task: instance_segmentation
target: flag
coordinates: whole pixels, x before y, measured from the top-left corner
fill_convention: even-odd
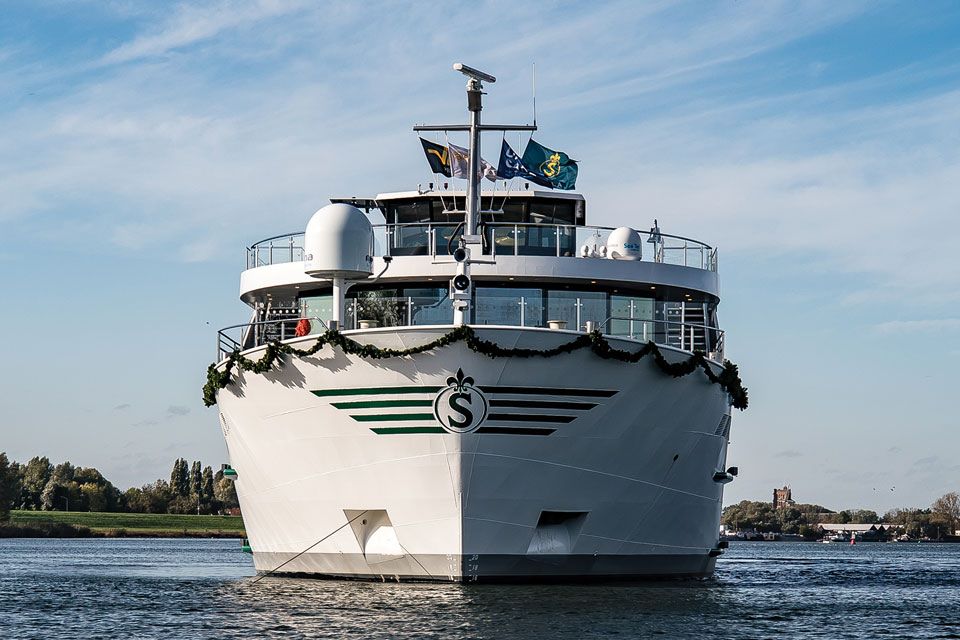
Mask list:
[[[452,170],[452,177],[461,178],[468,178],[469,174],[469,150],[452,144],[448,144],[450,155],[450,162]],[[481,176],[491,181],[495,182],[497,178],[497,173],[493,166],[481,158]]]
[[[578,172],[578,165],[567,154],[544,147],[531,138],[528,143],[521,159],[523,165],[530,171],[543,177],[550,182],[549,186],[555,189],[571,190],[575,188],[575,184]]]
[[[425,154],[431,169],[433,173],[441,174],[447,177],[452,177],[450,158],[450,154],[447,147],[442,145],[436,144],[426,140],[421,137],[420,140]]]
[[[551,182],[543,176],[531,172],[523,163],[521,159],[505,140],[503,139],[498,169],[496,173],[498,178],[505,179],[510,179],[515,177],[519,177],[530,181],[545,187],[551,187]]]

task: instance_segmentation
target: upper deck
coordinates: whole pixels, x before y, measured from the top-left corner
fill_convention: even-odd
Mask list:
[[[523,191],[515,194],[483,193],[481,202],[489,207],[482,210],[478,231],[483,238],[483,254],[490,256],[537,256],[567,258],[599,258],[613,227],[586,225],[585,202],[580,195]],[[353,198],[332,200],[353,204],[373,215],[379,213],[386,221],[374,225],[373,257],[426,256],[433,258],[450,255],[462,234],[463,210],[458,208],[465,198],[464,192],[420,191],[391,194],[382,194],[373,199]],[[637,229],[643,242],[639,261],[683,266],[717,272],[717,250],[704,242],[681,236]],[[265,238],[247,248],[247,269],[285,263],[303,261],[303,231]]]
[[[718,303],[717,250],[704,242],[655,230],[639,231],[641,250],[637,260],[611,259],[604,254],[613,227],[586,225],[586,203],[580,195],[527,191],[508,196],[483,193],[484,206],[472,257],[474,323],[544,327],[555,321],[583,331],[589,321],[606,333],[659,342],[689,351],[700,349],[715,355],[722,353],[722,333],[717,326],[716,307]],[[374,221],[371,248],[373,277],[353,282],[346,295],[343,327],[421,325],[451,322],[450,282],[459,265],[452,256],[463,230],[463,211],[456,208],[464,193],[416,192],[337,200],[363,209]],[[241,298],[257,310],[255,325],[242,325],[243,335],[226,341],[228,350],[241,345],[248,347],[260,342],[292,333],[298,318],[315,319],[315,331],[330,317],[331,281],[307,275],[304,270],[304,232],[269,237],[247,248],[247,268],[241,276]]]

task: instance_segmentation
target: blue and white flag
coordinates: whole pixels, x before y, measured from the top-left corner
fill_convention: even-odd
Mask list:
[[[548,187],[552,187],[551,181],[546,177],[531,171],[525,166],[520,157],[510,146],[505,140],[503,140],[499,164],[496,174],[500,179],[510,179],[515,177],[519,177],[542,186]]]

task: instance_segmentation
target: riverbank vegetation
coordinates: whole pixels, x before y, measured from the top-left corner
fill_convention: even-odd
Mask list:
[[[14,530],[19,529],[22,535],[8,537],[177,537],[244,537],[244,526],[241,516],[218,515],[156,514],[134,513],[39,511],[13,510],[10,514],[9,522],[6,526]],[[0,527],[0,536],[3,536],[2,527]]]
[[[0,537],[85,537],[89,535],[171,535],[242,536],[243,526],[233,482],[220,471],[214,472],[210,466],[203,467],[199,460],[189,464],[181,457],[174,462],[169,481],[161,479],[149,484],[120,491],[95,468],[74,466],[70,461],[54,465],[45,457],[35,457],[25,463],[10,461],[4,453],[0,453]]]
[[[944,539],[952,537],[960,524],[960,494],[952,492],[939,498],[928,508],[897,508],[880,515],[874,511],[861,509],[834,511],[816,504],[793,504],[776,510],[770,502],[747,500],[725,507],[722,514],[721,523],[729,529],[737,531],[754,531],[761,533],[798,534],[808,539],[820,538],[819,524],[891,524],[900,525],[899,532],[915,539]]]

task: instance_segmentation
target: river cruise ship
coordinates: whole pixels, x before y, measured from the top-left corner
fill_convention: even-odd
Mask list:
[[[663,232],[589,225],[585,197],[521,182],[510,191],[480,191],[479,140],[483,131],[533,128],[480,125],[480,87],[494,80],[467,67],[470,125],[417,128],[469,131],[471,171],[465,190],[440,181],[409,191],[331,200],[308,220],[306,231],[269,238],[249,246],[239,296],[252,309],[250,322],[218,332],[218,361],[209,368],[205,399],[217,406],[255,567],[260,572],[360,579],[470,582],[709,577],[723,545],[718,536],[723,487],[737,472],[726,465],[732,406],[743,408],[747,400],[735,367],[723,360],[724,334],[718,323],[717,249],[703,242]]]

